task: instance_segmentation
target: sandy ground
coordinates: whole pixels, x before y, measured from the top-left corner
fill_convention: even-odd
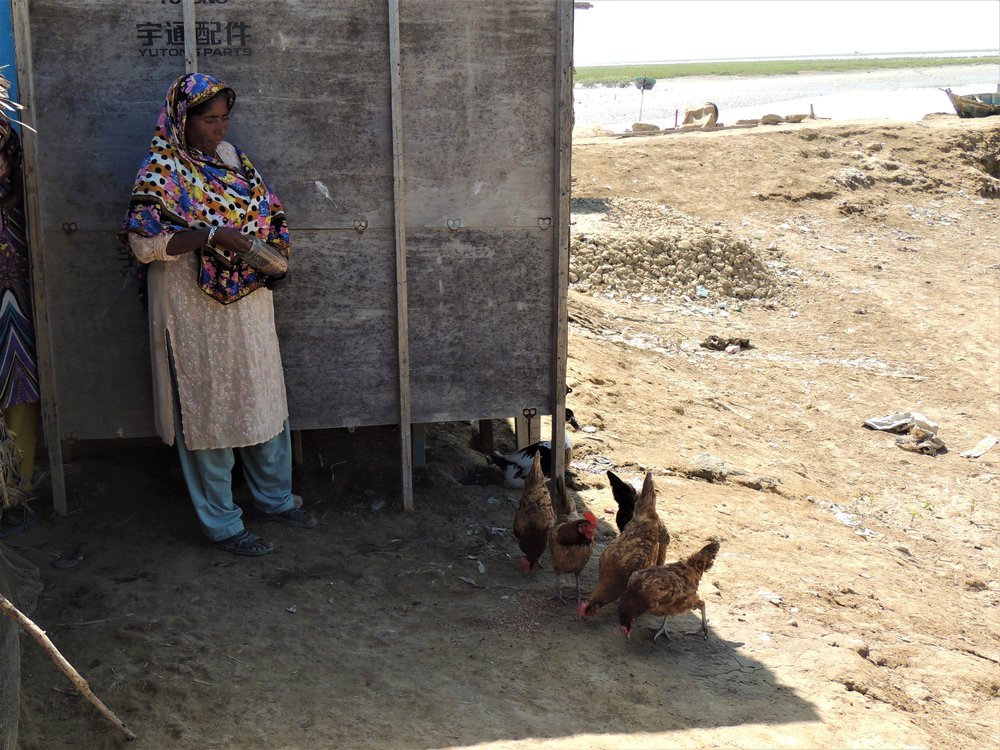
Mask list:
[[[516,497],[474,446],[475,426],[449,423],[429,430],[428,467],[417,472],[416,514],[402,514],[395,496],[397,436],[390,429],[306,434],[296,486],[323,520],[317,530],[259,527],[278,547],[272,556],[244,560],[210,548],[200,539],[173,452],[154,445],[90,445],[66,467],[73,510],[8,540],[8,546],[39,565],[45,588],[33,617],[139,738],[129,747],[158,750],[364,748],[939,748],[995,746],[1000,728],[998,447],[974,460],[959,455],[1000,428],[999,121],[937,117],[921,123],[816,122],[772,128],[579,141],[574,146],[574,197],[608,205],[608,223],[626,198],[666,204],[709,226],[720,224],[747,240],[780,280],[781,293],[764,301],[647,295],[644,301],[598,289],[570,292],[569,399],[581,423],[569,478],[574,498],[600,516],[597,552],[616,535],[606,469],[633,480],[654,472],[660,513],[673,533],[668,560],[686,555],[717,534],[723,551],[702,584],[711,636],[700,638],[696,613],[675,619],[670,642],[651,642],[657,619],[647,616],[630,641],[619,634],[614,604],[584,623],[570,604],[553,601],[551,568],[523,577],[511,525]],[[31,642],[24,642],[21,736],[24,750],[120,748],[120,738]],[[894,435],[862,428],[863,420],[901,410],[918,411],[938,423],[948,453],[930,456],[897,448]],[[707,336],[748,337],[755,348],[731,355],[698,346]],[[650,222],[602,225],[590,215],[588,231],[646,232]],[[854,185],[837,182],[847,169],[860,169],[871,179]],[[581,576],[585,591],[597,581],[597,553]],[[513,447],[510,430],[502,429],[497,443]]]

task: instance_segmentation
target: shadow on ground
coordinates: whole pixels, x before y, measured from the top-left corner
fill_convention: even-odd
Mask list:
[[[486,459],[471,447],[475,431],[468,423],[433,428],[412,515],[398,510],[398,447],[392,430],[306,433],[295,486],[322,521],[314,531],[250,524],[276,544],[276,554],[251,560],[212,549],[199,535],[172,449],[146,444],[80,452],[66,474],[72,513],[63,519],[51,516],[7,543],[39,567],[45,589],[34,617],[100,696],[139,736],[131,748],[432,748],[528,738],[550,738],[818,720],[811,701],[782,685],[768,668],[741,652],[742,643],[719,634],[731,616],[722,602],[709,608],[711,637],[702,639],[695,614],[674,620],[669,641],[651,642],[656,618],[645,618],[630,641],[620,636],[613,604],[585,623],[575,613],[575,602],[552,599],[554,578],[548,569],[522,576],[510,526],[518,492],[498,486],[461,483]],[[119,746],[115,733],[33,644],[25,648],[20,743],[24,749]],[[599,549],[580,580],[587,591],[595,582]],[[603,518],[597,541],[601,549],[617,533]],[[80,559],[75,567],[54,567],[52,562],[71,555]]]

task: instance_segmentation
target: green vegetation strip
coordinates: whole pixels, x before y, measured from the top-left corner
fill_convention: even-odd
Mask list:
[[[794,74],[808,72],[837,72],[880,69],[931,67],[963,65],[1000,64],[1000,57],[968,57],[964,58],[912,58],[809,60],[730,61],[611,66],[578,67],[575,72],[575,84],[586,87],[600,86],[613,87],[631,86],[634,79],[645,76],[656,79],[698,76],[761,76]]]

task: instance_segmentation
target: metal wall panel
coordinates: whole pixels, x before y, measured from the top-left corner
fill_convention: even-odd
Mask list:
[[[140,300],[133,267],[124,264],[114,267],[117,247],[113,233],[106,231],[82,230],[70,233],[50,231],[46,233],[44,246],[47,264],[47,300],[54,347],[60,423],[63,438],[144,437],[154,433],[147,313]]]
[[[529,406],[551,413],[553,255],[555,240],[551,224],[540,230],[554,216],[554,133],[556,34],[556,4],[524,0],[497,4],[430,2],[403,5],[401,22],[407,239],[409,279],[412,411],[414,422],[510,416]]]
[[[285,203],[293,228],[323,229],[351,226],[356,219],[365,219],[370,227],[391,228],[393,217],[390,101],[389,97],[387,11],[384,2],[368,0],[330,2],[269,2],[264,5],[250,0],[230,0],[225,5],[197,5],[197,23],[223,29],[235,22],[247,24],[250,56],[202,56],[198,68],[231,84],[239,96],[232,127],[233,139],[268,168],[260,168]]]
[[[538,228],[539,218],[555,221],[557,0],[520,0],[499,4],[423,0],[401,5],[403,170],[409,267],[411,387],[414,422],[509,416],[530,405],[544,413],[552,404],[555,227]],[[388,20],[386,0],[297,0],[196,2],[198,68],[230,83],[238,93],[230,139],[246,149],[286,205],[295,246],[290,284],[275,296],[293,427],[301,429],[395,423],[399,419],[392,137]],[[37,190],[59,426],[62,435],[86,439],[153,434],[146,314],[138,303],[136,269],[115,239],[138,164],[144,155],[168,84],[183,72],[182,5],[171,0],[30,0],[29,9],[38,157]],[[446,230],[449,219],[462,222],[459,231]],[[349,229],[358,221],[367,227],[362,234]]]
[[[327,231],[296,231],[293,236],[295,244],[288,285],[275,291],[275,307],[292,424],[299,429],[305,429],[398,423],[397,403],[395,273],[392,231],[370,229],[363,234]]]
[[[464,227],[535,226],[538,218],[553,215],[556,29],[556,3],[525,0],[487,4],[439,1],[404,4],[401,24],[404,121],[404,152],[406,160],[407,227],[447,227],[447,219],[460,219]]]
[[[128,3],[91,0],[82,2],[31,0],[30,7],[37,134],[42,217],[46,242],[68,222],[82,229],[113,233],[121,222],[133,180],[147,148],[168,84],[183,71],[183,57],[140,55],[156,48],[144,46],[145,30],[155,26],[161,35],[180,24],[180,6],[150,2]],[[108,259],[107,245],[93,247],[94,262],[101,263]],[[58,268],[61,259],[54,257],[52,265]]]
[[[520,414],[523,407],[534,407],[547,414],[551,390],[552,344],[552,307],[538,303],[549,299],[552,287],[552,231],[535,229],[426,232],[408,237],[409,261],[411,374],[413,422],[434,422],[455,419],[508,417]]]

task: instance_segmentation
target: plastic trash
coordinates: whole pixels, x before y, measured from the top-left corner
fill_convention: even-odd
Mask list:
[[[928,419],[921,413],[905,411],[892,413],[888,415],[869,419],[864,421],[864,426],[871,429],[899,433],[908,433],[912,428],[917,427],[926,432],[936,434],[939,428],[938,424]]]
[[[969,450],[961,452],[960,456],[967,458],[977,458],[983,455],[999,442],[997,436],[988,435],[981,440],[975,447]]]

